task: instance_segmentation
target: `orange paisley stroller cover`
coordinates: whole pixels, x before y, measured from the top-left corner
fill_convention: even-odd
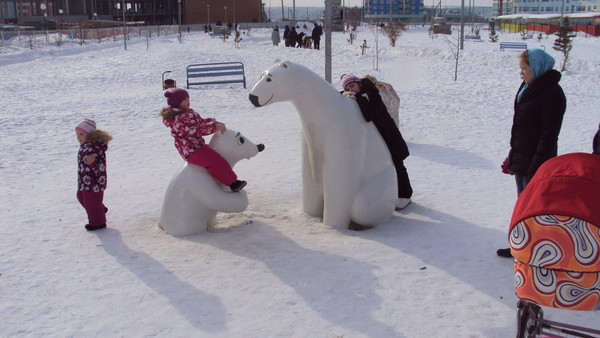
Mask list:
[[[514,270],[517,296],[521,299],[548,307],[586,311],[600,310],[600,156],[583,153],[573,153],[556,157],[545,162],[538,170],[516,202],[509,229],[509,240],[512,254],[515,258]]]

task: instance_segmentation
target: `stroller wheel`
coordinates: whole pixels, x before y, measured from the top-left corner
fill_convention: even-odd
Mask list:
[[[517,321],[518,325],[517,332],[517,338],[530,338],[536,337],[540,334],[541,324],[540,320],[543,318],[543,312],[541,308],[537,305],[526,301],[521,299],[517,305],[518,312],[517,313]]]

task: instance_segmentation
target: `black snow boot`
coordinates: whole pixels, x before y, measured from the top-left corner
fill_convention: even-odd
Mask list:
[[[99,230],[105,228],[106,228],[106,224],[98,225],[94,226],[87,224],[86,223],[85,228],[86,230],[91,231]]]
[[[232,192],[236,192],[241,190],[245,187],[247,183],[246,181],[236,180],[236,181],[229,186],[229,187]]]
[[[497,251],[497,255],[501,257],[509,258],[513,258],[510,248],[505,248],[501,249],[498,249]]]

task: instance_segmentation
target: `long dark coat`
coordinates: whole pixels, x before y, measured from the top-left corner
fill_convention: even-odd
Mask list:
[[[562,75],[557,71],[552,69],[535,80],[523,93],[520,102],[515,96],[513,124],[510,143],[511,149],[508,156],[508,168],[515,173],[523,176],[532,177],[540,166],[547,160],[557,155],[557,148],[558,138],[566,108],[566,98],[562,89],[559,84]],[[520,87],[518,93],[525,84],[524,81]]]
[[[354,95],[366,122],[373,122],[387,146],[389,151],[396,171],[398,188],[398,198],[410,198],[413,192],[408,174],[403,162],[409,155],[408,147],[399,130],[395,122],[389,114],[376,86],[373,82],[366,78],[361,80],[361,88],[360,92]]]
[[[372,121],[380,133],[389,149],[392,157],[397,156],[402,160],[406,159],[409,155],[409,151],[407,145],[394,121],[388,112],[386,107],[380,95],[378,90],[373,82],[366,78],[361,80],[361,91],[355,95],[358,104],[366,122]],[[366,93],[367,97],[362,96]]]

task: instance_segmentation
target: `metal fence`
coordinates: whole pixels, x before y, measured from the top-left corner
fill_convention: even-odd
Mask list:
[[[179,32],[179,27],[175,25],[165,25],[163,26],[124,26],[104,28],[68,28],[52,30],[0,30],[0,44],[5,46],[26,47],[32,48],[41,44],[55,44],[59,46],[66,43],[77,43],[82,45],[88,42],[95,41],[99,43],[105,41],[123,41],[124,37],[128,40],[135,38],[147,38],[178,34]]]

